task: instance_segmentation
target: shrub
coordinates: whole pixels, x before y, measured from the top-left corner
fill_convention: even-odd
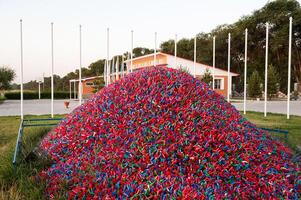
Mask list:
[[[213,76],[211,74],[209,70],[210,69],[206,69],[206,70],[202,78],[202,81],[206,83],[207,84],[212,87]]]
[[[7,99],[16,100],[20,99],[20,91],[15,91],[11,92],[6,92],[5,94],[5,98]],[[34,92],[26,91],[24,92],[23,93],[23,99],[37,99],[38,97],[38,93]]]
[[[54,92],[54,98],[57,99],[66,99],[70,98],[70,94],[69,92],[57,91],[59,92]],[[41,99],[50,99],[51,97],[51,92],[49,91],[47,92],[42,92],[41,95]],[[71,94],[73,98],[74,93],[72,92]]]
[[[260,85],[261,84],[261,80],[259,75],[257,71],[255,70],[252,74],[250,78],[249,77],[248,88],[248,93],[250,97],[255,97],[253,98],[260,97],[262,93]]]
[[[15,100],[19,100],[20,98],[20,91],[14,91],[12,92],[6,92],[5,94],[5,98],[8,99]],[[23,91],[23,99],[38,99],[39,97],[39,96],[38,92],[25,91],[24,93]],[[70,98],[70,94],[69,92],[57,91],[59,92],[54,92],[54,98],[57,99],[66,99]],[[41,92],[41,99],[50,99],[51,97],[51,92],[49,91],[45,92]],[[72,98],[74,94],[72,91]]]
[[[273,65],[269,65],[268,72],[268,76],[267,93],[270,100],[273,96],[275,96],[278,91],[279,76],[274,66]]]

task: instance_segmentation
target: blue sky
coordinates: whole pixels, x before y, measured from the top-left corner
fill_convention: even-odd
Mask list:
[[[43,74],[49,77],[51,64],[50,37],[50,23],[54,21],[55,53],[55,74],[63,75],[74,70],[79,66],[79,24],[82,24],[83,58],[83,68],[98,59],[106,57],[106,28],[111,27],[110,55],[120,54],[130,49],[130,30],[134,29],[134,47],[141,46],[153,48],[154,44],[154,32],[158,31],[158,42],[172,39],[177,32],[178,38],[193,37],[196,33],[209,31],[221,24],[232,23],[238,20],[241,16],[250,14],[255,10],[264,6],[268,0],[181,0],[153,0],[149,1],[135,0],[109,0],[105,1],[97,0],[25,0],[0,0],[0,65],[6,65],[16,69],[17,75],[15,82],[19,82],[20,50],[19,19],[23,18],[24,60],[24,81],[41,78]]]

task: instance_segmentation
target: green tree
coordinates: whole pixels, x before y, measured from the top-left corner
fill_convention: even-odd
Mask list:
[[[133,49],[133,58],[138,57],[145,55],[146,55],[150,54],[154,52],[154,50],[146,48],[141,47],[137,47]]]
[[[102,78],[100,78],[93,81],[94,86],[93,87],[93,93],[96,93],[97,92],[105,86],[104,79]]]
[[[293,19],[292,60],[292,82],[301,82],[301,10],[299,2],[295,0],[277,0],[269,2],[262,8],[253,12],[251,15],[244,16],[236,22],[232,24],[224,24],[218,26],[210,32],[197,34],[197,62],[204,62],[205,64],[212,65],[212,40],[214,35],[216,38],[216,67],[227,70],[227,41],[228,33],[231,32],[231,71],[242,74],[244,69],[244,30],[248,28],[248,67],[248,73],[252,74],[253,71],[257,71],[262,80],[264,77],[264,71],[265,55],[265,34],[266,28],[264,23],[269,22],[270,26],[269,55],[269,63],[273,63],[276,71],[279,75],[280,90],[285,93],[287,89],[287,73],[288,37],[288,31],[289,25],[288,20],[291,15]],[[193,39],[180,39],[177,45],[177,56],[193,60]],[[174,40],[172,39],[161,43],[161,51],[170,54],[174,54]],[[241,92],[243,88],[241,77],[234,77],[233,82]]]
[[[279,79],[278,73],[276,71],[275,67],[273,65],[269,65],[268,70],[268,76],[267,93],[270,100],[278,91],[278,87]]]
[[[256,98],[261,96],[262,95],[262,91],[260,86],[261,82],[261,80],[258,72],[255,69],[252,74],[250,78],[249,77],[248,86],[248,95],[251,97]]]
[[[233,24],[223,24],[218,26],[210,32],[197,34],[197,44],[196,61],[212,66],[212,44],[213,36],[216,36],[216,61],[216,67],[227,70],[227,43],[228,33],[231,32],[231,71],[238,73],[242,75],[244,68],[244,30],[248,27],[248,73],[251,74],[256,70],[260,79],[264,80],[264,71],[265,55],[265,30],[266,32],[265,22],[269,22],[270,26],[269,55],[269,63],[273,63],[276,72],[279,76],[279,81],[280,91],[286,93],[287,87],[287,77],[288,31],[289,25],[288,20],[291,15],[293,19],[292,58],[292,75],[291,79],[292,83],[301,81],[301,9],[298,0],[277,0],[270,1],[262,8],[255,11],[249,15],[243,17]],[[185,38],[179,40],[177,44],[177,56],[193,60],[193,55],[194,43],[193,38]],[[104,67],[105,60],[101,59],[82,69],[82,76],[85,77],[102,75]],[[56,90],[68,90],[69,80],[78,78],[78,69],[61,78],[55,79],[55,84]],[[160,47],[162,53],[174,54],[174,40],[170,39],[161,43]],[[151,53],[155,50],[142,47],[133,48],[133,57],[143,56]],[[243,76],[233,77],[233,84],[235,84],[238,92],[242,92],[243,88]],[[129,58],[129,52],[124,52],[125,59]],[[49,80],[46,84],[49,89]],[[32,84],[36,87],[36,83]],[[121,56],[118,60],[121,61]]]
[[[90,64],[88,67],[87,75],[86,73],[85,76],[97,76],[102,75],[104,71],[104,67],[105,61],[106,60],[103,59],[99,60]]]
[[[11,84],[11,83],[14,79],[16,75],[14,70],[4,66],[2,67],[0,67],[0,90],[6,90],[10,88]]]
[[[204,74],[205,75],[203,75],[201,80],[210,86],[212,86],[212,84],[213,78],[209,70],[207,68]]]

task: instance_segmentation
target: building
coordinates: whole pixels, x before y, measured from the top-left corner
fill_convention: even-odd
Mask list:
[[[82,92],[83,98],[87,98],[93,95],[94,94],[95,82],[98,79],[102,78],[104,76],[96,76],[92,77],[82,78]],[[76,99],[78,98],[78,87],[79,79],[71,79],[73,80],[69,80],[70,98],[71,100],[72,98]],[[72,96],[71,96],[72,90],[74,94],[73,98]]]
[[[95,92],[95,86],[96,88],[95,81],[98,80],[103,79],[103,75],[99,76],[97,76],[82,78],[82,97],[84,98],[88,98],[92,96]],[[70,99],[78,99],[79,83],[79,79],[72,79],[70,80],[69,81],[69,85]],[[113,72],[111,73],[110,74],[110,83],[111,83],[118,79],[123,77],[124,76],[126,72],[121,72],[115,73],[117,72]],[[111,65],[111,71],[113,67]],[[72,93],[73,91],[73,95],[72,97]]]
[[[214,87],[216,92],[224,96],[227,96],[228,88],[232,88],[228,86],[228,71],[215,67],[214,71],[213,68],[214,67],[199,63],[196,63],[196,78],[201,79],[207,69],[211,74],[215,74]],[[178,57],[169,54],[158,52],[160,53],[156,53],[156,66],[163,66],[177,69],[181,69],[185,70],[193,75],[194,69],[194,62],[190,60]],[[154,54],[150,54],[148,55],[141,56],[133,59],[133,65],[132,70],[135,71],[147,67],[154,67]],[[93,91],[95,86],[94,84],[96,79],[103,78],[103,76],[96,76],[94,77],[82,78],[82,90],[83,98],[87,98],[93,95]],[[131,60],[129,59],[125,61],[125,68],[122,73],[120,70],[117,74],[114,69],[116,66],[111,65],[110,81],[111,83],[120,78],[126,73],[127,69],[131,69]],[[78,85],[79,79],[74,79],[69,81],[70,85],[70,99],[71,97],[71,91],[74,90],[74,98],[76,98],[78,91]],[[230,85],[232,85],[232,78],[240,74],[230,72]],[[230,89],[230,94],[232,92]],[[120,66],[124,67],[123,65]]]
[[[212,68],[214,67],[199,63],[196,63],[196,78],[201,79],[207,69],[208,69],[211,74],[215,74],[214,87],[216,92],[224,96],[227,96],[228,88],[232,88],[228,86],[228,71],[215,67],[214,73]],[[177,69],[181,68],[187,71],[193,75],[194,69],[194,62],[190,60],[178,57],[169,54],[158,52],[160,53],[156,53],[156,66],[164,66]],[[154,54],[146,55],[132,59],[133,64],[132,69],[133,71],[141,69],[145,67],[154,67]],[[232,78],[240,75],[236,73],[230,72],[230,85],[232,85]],[[131,60],[126,60],[125,62],[128,69],[132,68],[131,67]],[[230,94],[232,92],[230,89]]]

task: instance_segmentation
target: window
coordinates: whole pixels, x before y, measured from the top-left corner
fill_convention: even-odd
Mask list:
[[[222,80],[220,79],[214,79],[214,88],[217,89],[222,89]]]
[[[94,83],[92,82],[86,82],[86,86],[94,86]]]

